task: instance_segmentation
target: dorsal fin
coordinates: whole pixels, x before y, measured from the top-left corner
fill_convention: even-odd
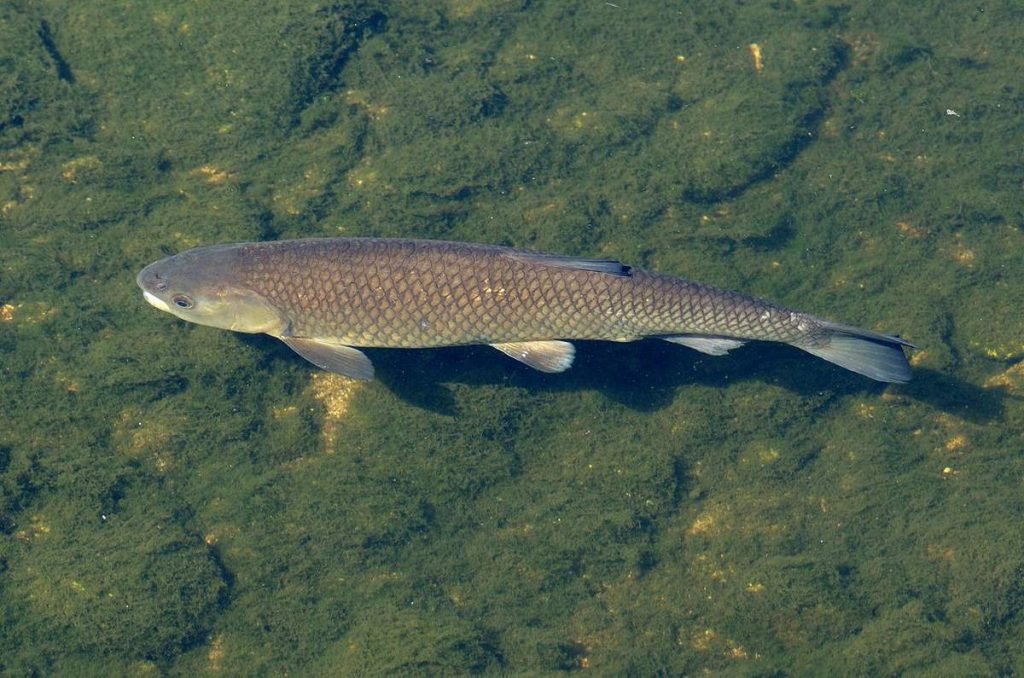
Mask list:
[[[631,267],[615,260],[591,259],[550,254],[513,251],[504,255],[528,264],[575,270],[598,272],[621,277],[627,277],[631,275]]]

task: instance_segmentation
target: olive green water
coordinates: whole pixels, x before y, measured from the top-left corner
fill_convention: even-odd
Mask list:
[[[371,3],[42,2],[0,4],[0,673],[15,675],[400,675],[593,671],[598,675],[1008,674],[1024,672],[1024,258],[1024,104],[1021,11],[1015,2],[742,3],[388,2]],[[159,256],[199,244],[315,235],[434,236],[609,258],[758,295],[831,318],[905,336],[918,345],[912,384],[886,388],[790,349],[752,345],[717,359],[658,342],[581,345],[575,368],[562,375],[538,375],[487,348],[372,352],[380,380],[358,387],[316,371],[276,341],[187,325],[144,304],[133,275]]]

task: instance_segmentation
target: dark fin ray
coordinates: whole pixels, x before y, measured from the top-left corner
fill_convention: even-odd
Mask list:
[[[793,344],[801,349],[844,368],[881,382],[902,383],[910,381],[912,375],[909,363],[903,350],[903,346],[914,347],[911,343],[895,336],[886,335],[854,327],[819,320],[822,329],[828,331],[828,337],[818,345],[809,345]]]
[[[729,338],[711,336],[689,335],[680,335],[678,336],[659,337],[665,341],[685,346],[698,351],[709,355],[718,356],[725,355],[728,351],[742,346],[745,342],[740,340]]]
[[[372,380],[374,375],[374,368],[368,357],[362,352],[352,347],[327,341],[310,338],[289,337],[281,336],[281,340],[302,357],[322,369],[359,380]]]
[[[505,256],[533,265],[547,266],[557,268],[597,272],[622,277],[629,277],[631,273],[631,267],[614,260],[590,259],[549,254],[514,251],[505,253]]]
[[[558,373],[567,370],[572,364],[575,353],[575,348],[571,343],[557,340],[546,340],[548,341],[514,342],[495,344],[491,344],[494,348],[515,359],[537,370],[547,373]]]

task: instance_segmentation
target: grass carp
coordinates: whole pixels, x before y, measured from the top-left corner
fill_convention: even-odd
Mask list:
[[[546,254],[489,245],[408,239],[344,238],[308,239],[214,245],[185,251],[148,265],[136,278],[149,304],[191,322],[245,333],[265,333],[280,339],[307,360],[324,369],[359,379],[372,379],[373,365],[359,347],[420,348],[485,343],[542,372],[562,372],[571,366],[575,354],[570,340],[633,341],[651,336],[719,356],[751,339],[789,344],[852,371],[882,382],[907,382],[911,376],[903,339],[833,322],[756,298],[676,277],[641,270],[613,261]]]

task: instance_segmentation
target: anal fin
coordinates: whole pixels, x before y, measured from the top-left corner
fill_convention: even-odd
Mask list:
[[[278,337],[298,354],[321,369],[340,374],[358,380],[371,380],[374,375],[374,368],[368,357],[361,351],[355,348],[321,339],[283,336]]]
[[[706,354],[717,356],[724,355],[729,351],[743,345],[745,342],[740,340],[722,337],[694,335],[681,335],[677,336],[660,337],[666,341],[682,345]]]
[[[566,341],[554,340],[514,342],[491,344],[494,348],[515,359],[537,370],[547,373],[558,373],[567,370],[572,364],[575,353],[574,345]]]

